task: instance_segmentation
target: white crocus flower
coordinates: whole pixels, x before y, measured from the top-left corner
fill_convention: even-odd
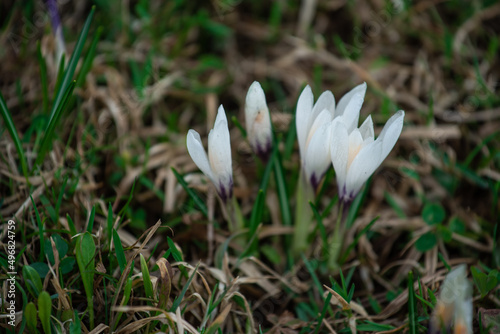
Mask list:
[[[245,115],[247,134],[250,144],[255,153],[259,155],[262,159],[267,160],[270,152],[272,140],[272,133],[270,116],[264,92],[259,82],[254,81],[250,87],[246,96],[245,109]]]
[[[367,180],[385,159],[394,146],[401,133],[403,127],[404,111],[400,110],[388,120],[382,131],[375,141],[374,136],[373,123],[370,115],[359,128],[356,129],[357,119],[353,123],[353,116],[346,110],[345,114],[333,120],[331,128],[332,143],[331,148],[331,158],[336,174],[339,191],[339,197],[343,202],[348,202],[352,201]]]
[[[460,265],[447,274],[441,287],[439,297],[436,304],[431,322],[430,333],[440,333],[442,327],[449,328],[452,323],[454,323],[454,329],[453,333],[458,334],[472,334],[472,288],[470,283],[466,277],[466,265]]]
[[[364,99],[366,88],[366,83],[359,85],[343,96],[336,107],[334,95],[329,91],[323,92],[314,105],[314,97],[310,87],[306,86],[301,94],[297,103],[296,122],[297,134],[303,170],[307,179],[315,189],[331,164],[330,149],[331,143],[336,143],[332,140],[331,121],[336,117],[341,116],[345,118],[345,122],[351,127],[355,127],[359,118],[359,112]]]
[[[231,152],[230,137],[227,119],[222,105],[218,108],[218,113],[215,122],[214,127],[210,132],[208,136],[208,157],[205,151],[199,134],[195,130],[189,129],[187,136],[187,148],[191,157],[200,170],[210,179],[215,186],[218,193],[224,202],[232,197],[233,185]]]

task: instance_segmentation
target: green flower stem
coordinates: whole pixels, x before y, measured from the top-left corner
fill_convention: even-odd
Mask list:
[[[337,218],[334,232],[330,239],[330,246],[328,254],[328,268],[333,271],[337,271],[341,265],[337,262],[342,249],[342,241],[344,237],[344,226],[343,222],[347,216],[348,209],[348,205],[343,206],[345,202],[341,201]]]
[[[296,200],[296,205],[295,224],[293,238],[293,254],[296,259],[307,249],[307,237],[308,239],[312,218],[312,211],[309,202],[314,200],[314,191],[311,185],[306,178],[303,170],[301,170],[297,187]]]
[[[243,230],[245,226],[244,219],[241,212],[239,205],[235,196],[225,202],[225,207],[227,215],[227,220],[230,233],[237,233]]]

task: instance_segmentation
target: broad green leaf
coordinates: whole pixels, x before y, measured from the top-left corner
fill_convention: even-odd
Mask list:
[[[428,232],[424,234],[416,241],[415,246],[420,252],[425,252],[433,248],[437,243],[437,239],[436,235],[432,232]]]
[[[31,302],[27,304],[23,313],[24,318],[25,316],[27,326],[30,331],[34,333],[36,332],[37,322],[37,312],[35,304]]]
[[[52,308],[52,303],[51,298],[48,292],[44,291],[42,291],[38,297],[38,313],[43,329],[45,333],[51,333],[51,329],[50,320]]]
[[[443,207],[439,204],[437,204],[429,203],[424,206],[422,213],[422,217],[425,222],[429,225],[434,225],[442,223],[445,219],[446,213]]]
[[[36,270],[32,267],[30,265],[27,265],[23,266],[22,271],[23,277],[26,284],[25,284],[29,292],[36,298],[42,291],[42,282],[40,276]]]

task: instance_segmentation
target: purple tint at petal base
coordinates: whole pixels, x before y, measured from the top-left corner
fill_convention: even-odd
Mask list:
[[[257,149],[256,147],[257,152],[256,152],[263,162],[267,162],[269,159],[271,148],[271,141],[268,141],[263,148],[257,141]]]
[[[232,198],[233,194],[233,182],[232,177],[230,180],[228,189],[220,182],[219,181],[218,189],[219,195],[223,201],[225,203],[226,203],[228,199]]]
[[[54,32],[55,32],[60,28],[61,24],[60,18],[58,13],[58,9],[56,0],[46,0],[46,2],[51,20],[51,22]]]

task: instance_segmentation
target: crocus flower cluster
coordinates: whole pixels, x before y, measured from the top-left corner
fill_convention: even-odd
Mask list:
[[[306,177],[315,190],[332,163],[336,173],[339,193],[339,198],[344,202],[348,203],[352,201],[366,181],[391,151],[400,135],[403,125],[404,111],[399,111],[389,119],[379,137],[375,140],[372,120],[370,115],[358,129],[359,116],[366,90],[366,84],[362,83],[353,89],[341,98],[336,107],[333,94],[329,91],[325,91],[313,106],[313,96],[310,86],[306,87],[301,94],[297,103],[296,120],[297,133],[301,157],[302,167]]]
[[[431,321],[429,331],[430,334],[441,333],[442,328],[448,330],[453,324],[454,328],[453,333],[460,334],[472,334],[472,317],[473,313],[472,306],[472,288],[471,284],[466,277],[466,265],[463,264],[452,270],[445,278],[441,287],[439,297],[437,301]]]
[[[203,147],[199,133],[194,130],[189,130],[186,138],[188,152],[195,163],[205,175],[209,178],[216,188],[219,195],[224,202],[231,198],[233,193],[233,182],[230,137],[226,115],[222,105],[219,108],[214,127],[210,132],[208,138],[208,156]],[[247,133],[249,142],[256,154],[260,156],[264,159],[267,159],[271,148],[272,134],[270,118],[265,96],[263,90],[258,82],[254,82],[250,87],[247,94],[245,108]]]
[[[366,91],[366,83],[359,85],[343,96],[336,106],[334,95],[329,91],[325,91],[314,104],[313,92],[309,86],[305,87],[298,100],[296,114],[296,126],[303,173],[313,189],[317,188],[327,170],[332,163],[336,173],[340,199],[345,203],[352,201],[364,184],[391,151],[400,135],[403,125],[404,111],[399,111],[389,119],[380,135],[375,139],[372,119],[370,115],[358,128],[359,115]],[[223,107],[220,106],[213,130],[210,131],[208,139],[208,156],[203,147],[199,133],[190,129],[187,136],[187,149],[196,164],[215,186],[221,198],[225,201],[232,196],[233,185],[230,140],[227,120]],[[271,149],[272,135],[271,122],[264,92],[258,82],[253,82],[249,89],[245,101],[246,126],[249,143],[257,155],[266,160]]]

